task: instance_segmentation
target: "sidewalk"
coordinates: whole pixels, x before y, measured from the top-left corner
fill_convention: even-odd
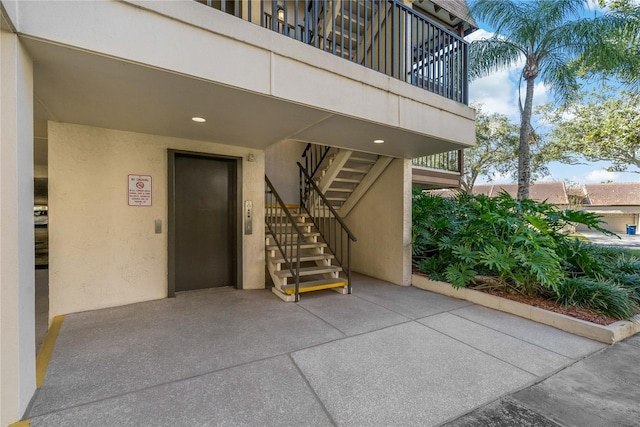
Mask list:
[[[556,420],[555,415],[541,410],[548,407],[546,399],[559,400],[553,393],[556,378],[581,378],[580,372],[608,353],[637,357],[637,339],[611,347],[540,324],[458,300],[409,287],[400,287],[356,274],[352,295],[341,295],[329,291],[307,296],[298,304],[284,303],[267,291],[236,291],[229,288],[185,293],[169,299],[65,316],[44,384],[35,399],[29,415],[32,426],[84,425],[89,426],[276,425],[309,426],[324,425],[361,426],[438,425],[454,420],[451,425],[478,425],[467,420],[505,406],[518,405]],[[631,375],[627,386],[638,391],[638,377]],[[617,393],[606,397],[616,400]]]
[[[617,236],[608,236],[602,233],[595,231],[583,231],[578,233],[588,238],[592,243],[606,246],[610,246],[640,250],[640,234],[633,235],[629,235],[621,233]]]
[[[538,426],[573,426],[577,427],[598,426],[635,426],[640,425],[640,334],[609,347],[573,365],[540,383],[529,387],[483,407],[448,424],[448,427],[478,426],[482,425],[499,427]]]

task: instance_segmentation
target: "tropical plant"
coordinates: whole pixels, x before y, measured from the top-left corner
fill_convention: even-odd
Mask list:
[[[480,77],[501,69],[524,63],[521,74],[526,89],[524,101],[520,100],[520,126],[518,152],[518,201],[528,198],[531,171],[529,145],[533,133],[531,123],[533,98],[536,79],[540,78],[546,86],[562,100],[567,100],[577,87],[578,67],[572,61],[582,56],[597,44],[602,44],[602,34],[611,34],[620,25],[620,20],[612,19],[607,15],[585,20],[582,16],[588,0],[500,0],[476,0],[470,7],[472,15],[494,29],[496,33],[490,38],[473,41],[470,45],[470,69],[472,77]]]
[[[565,234],[569,226],[579,223],[608,234],[614,234],[601,227],[601,218],[596,214],[559,208],[551,204],[529,200],[517,201],[505,192],[492,199],[483,195],[475,196],[462,192],[451,199],[416,191],[413,196],[413,246],[414,266],[432,279],[446,281],[455,286],[496,287],[524,294],[545,296],[565,304],[575,305],[620,318],[628,318],[640,308],[640,258],[634,253],[618,249],[596,246]]]
[[[626,319],[631,317],[637,312],[637,307],[629,296],[629,292],[625,289],[611,282],[599,281],[584,277],[566,279],[559,287],[555,300],[564,305],[571,305],[589,309],[597,313],[607,315],[621,319]]]

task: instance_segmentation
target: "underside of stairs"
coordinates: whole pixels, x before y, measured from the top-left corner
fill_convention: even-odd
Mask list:
[[[320,190],[325,194],[328,201],[336,210],[341,217],[346,217],[359,201],[392,161],[391,157],[382,156],[366,153],[356,152],[349,150],[332,148],[318,170],[315,179]]]
[[[266,262],[268,270],[274,285],[272,292],[286,302],[296,302],[296,284],[295,275],[299,271],[299,285],[298,294],[325,289],[332,289],[343,294],[348,293],[348,280],[342,273],[342,267],[336,265],[335,258],[308,215],[300,208],[290,209],[290,213],[298,229],[302,232],[299,253],[297,244],[298,234],[291,223],[286,220],[279,207],[267,209],[266,250]],[[292,264],[290,269],[287,265],[287,259]],[[299,270],[296,267],[299,259]]]

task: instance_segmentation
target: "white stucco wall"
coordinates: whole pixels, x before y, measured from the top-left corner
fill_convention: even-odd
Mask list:
[[[191,1],[85,1],[18,2],[18,31],[35,38],[167,70],[286,101],[314,107],[332,114],[338,114],[430,136],[433,140],[454,142],[469,146],[475,143],[474,110],[465,105],[450,100],[328,53],[322,53],[301,43],[232,16]],[[347,146],[358,150],[357,139],[352,138]],[[211,58],[234,58],[230,61],[211,62]],[[308,140],[312,135],[302,130],[300,139]],[[197,46],[198,53],[194,55],[191,46]],[[149,49],[149,46],[162,46],[162,49]]]
[[[410,286],[411,263],[411,159],[394,159],[345,219],[345,221],[358,240],[352,247],[352,267],[355,271],[400,285]]]
[[[632,212],[639,210],[636,207],[623,207],[619,209],[620,213],[612,214],[599,212],[597,208],[591,208],[587,211],[602,215],[601,219],[605,222],[600,226],[610,231],[623,234],[627,231],[627,225],[638,225],[638,218],[640,214]],[[576,231],[589,231],[588,227],[581,225],[576,225]],[[631,211],[631,212],[623,212],[626,210]],[[606,207],[601,210],[606,210]]]
[[[34,253],[33,191],[33,73],[32,62],[15,35],[2,30],[0,37],[0,425],[4,426],[19,419],[25,411],[35,389]]]
[[[167,297],[168,280],[167,275],[167,220],[168,216],[167,195],[167,148],[245,158],[242,165],[242,200],[253,200],[254,218],[262,218],[264,214],[264,151],[239,147],[67,124],[49,122],[49,202],[50,318],[57,315]],[[264,229],[257,220],[252,235],[243,235],[243,289],[264,288]],[[127,188],[127,174],[151,175],[153,182],[153,205],[149,207],[128,207]],[[162,234],[155,234],[154,223],[157,218],[163,221]],[[251,162],[247,161],[248,154],[253,154],[256,159]]]
[[[285,203],[290,204],[299,204],[299,168],[296,163],[302,161],[301,155],[305,148],[306,144],[297,141],[287,140],[269,146],[265,151],[265,168],[266,174]]]

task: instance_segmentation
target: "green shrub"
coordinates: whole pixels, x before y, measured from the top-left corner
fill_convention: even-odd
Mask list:
[[[631,317],[639,311],[630,297],[629,291],[619,286],[612,282],[602,281],[595,281],[591,279],[583,277],[577,278],[570,278],[563,281],[558,287],[555,300],[564,305],[569,305],[581,307],[589,309],[597,313],[604,314],[620,319],[626,319]]]
[[[500,279],[496,282],[513,288],[522,293],[533,295],[550,295],[557,300],[602,312],[618,317],[634,312],[640,302],[640,258],[635,253],[614,248],[600,247],[567,235],[562,232],[567,226],[579,223],[608,234],[613,234],[601,228],[601,218],[595,214],[569,210],[562,210],[551,204],[529,200],[517,201],[504,192],[493,199],[483,195],[473,196],[462,192],[453,198],[445,198],[415,191],[413,197],[413,254],[415,267],[434,280],[446,280],[457,288],[474,284],[477,276],[494,276]],[[585,287],[583,297],[577,289],[581,286]],[[587,297],[596,295],[599,302]]]

